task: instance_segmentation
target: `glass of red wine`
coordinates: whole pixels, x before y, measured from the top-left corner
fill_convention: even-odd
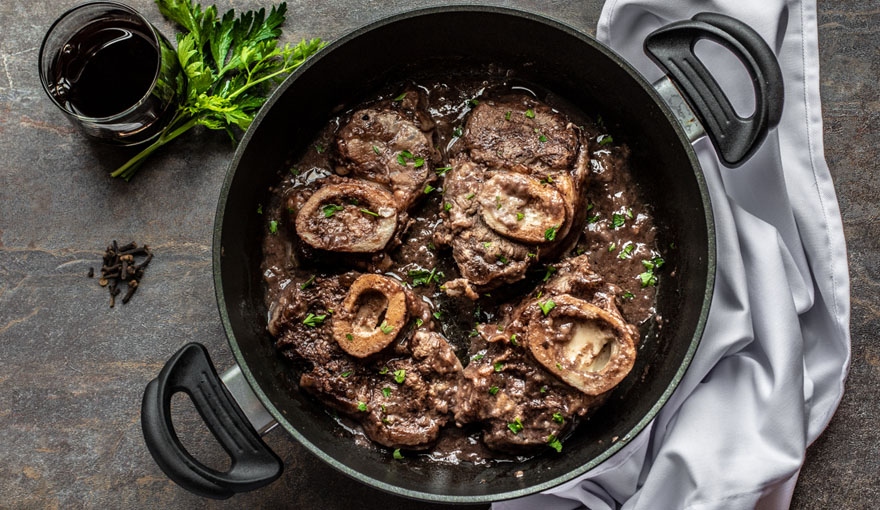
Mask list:
[[[140,13],[125,5],[113,2],[91,2],[73,8],[63,14],[49,29],[43,41],[39,56],[39,69],[42,85],[53,102],[66,113],[69,119],[91,137],[120,145],[134,145],[153,140],[175,115],[178,95],[182,94],[185,83],[176,54],[168,41]]]

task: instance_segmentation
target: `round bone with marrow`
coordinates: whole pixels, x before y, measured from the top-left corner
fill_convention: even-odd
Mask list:
[[[314,248],[331,251],[354,253],[370,253],[382,250],[392,238],[397,228],[398,218],[398,210],[388,205],[394,203],[391,195],[384,187],[364,181],[346,180],[341,182],[325,184],[312,194],[298,212],[295,221],[297,233],[302,240]]]
[[[404,328],[408,317],[407,300],[405,291],[399,282],[391,278],[375,274],[366,274],[359,277],[351,286],[343,302],[340,310],[333,317],[333,337],[342,349],[351,356],[363,358],[380,351],[390,344]]]
[[[573,387],[589,395],[599,395],[612,389],[629,373],[635,363],[636,349],[631,327],[619,316],[586,301],[567,295],[560,295],[552,298],[554,306],[545,313],[537,302],[530,306],[531,319],[528,324],[524,340],[533,357],[546,369]],[[549,300],[544,302],[544,311],[547,307]]]

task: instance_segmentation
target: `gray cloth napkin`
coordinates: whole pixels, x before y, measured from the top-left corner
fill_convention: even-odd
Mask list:
[[[641,50],[646,34],[664,25],[707,11],[727,14],[742,20],[761,34],[778,56],[785,81],[785,102],[782,120],[752,159],[738,169],[723,168],[707,138],[694,144],[710,190],[717,229],[718,261],[717,281],[707,327],[690,369],[673,395],[648,428],[609,460],[580,478],[539,495],[492,505],[495,510],[544,509],[705,509],[788,508],[807,446],[825,429],[842,396],[850,355],[849,318],[849,279],[843,230],[835,192],[823,151],[815,2],[808,1],[758,0],[675,2],[660,0],[608,0],[598,24],[597,38],[621,54],[652,82],[663,74]],[[753,92],[742,66],[724,49],[712,43],[699,43],[696,50],[741,113],[751,111]]]

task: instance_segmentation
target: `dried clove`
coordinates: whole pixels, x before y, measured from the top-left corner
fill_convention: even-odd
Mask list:
[[[122,298],[122,303],[127,304],[139,286],[147,266],[153,258],[153,254],[147,245],[139,246],[133,242],[127,244],[120,247],[115,239],[107,248],[103,256],[103,262],[99,284],[103,287],[107,287],[110,295],[110,308],[115,306],[117,296],[123,292],[119,287],[120,283],[125,282],[127,289],[125,294]],[[144,257],[138,264],[135,257]],[[93,277],[94,271],[90,270],[89,276]]]

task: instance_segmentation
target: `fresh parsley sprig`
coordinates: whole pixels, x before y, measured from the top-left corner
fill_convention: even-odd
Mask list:
[[[182,72],[178,74],[175,83],[164,83],[159,86],[172,88],[177,91],[179,103],[175,115],[156,140],[116,170],[111,175],[129,180],[146,159],[155,151],[197,125],[216,130],[226,130],[234,142],[233,126],[244,130],[249,126],[258,110],[266,102],[270,84],[277,83],[326,44],[320,39],[303,40],[294,45],[289,44],[279,47],[280,28],[285,19],[286,2],[271,8],[267,17],[265,9],[246,12],[237,17],[232,9],[219,18],[215,5],[205,8],[188,0],[156,0],[156,4],[163,15],[183,28],[185,32],[177,35],[177,56]]]

